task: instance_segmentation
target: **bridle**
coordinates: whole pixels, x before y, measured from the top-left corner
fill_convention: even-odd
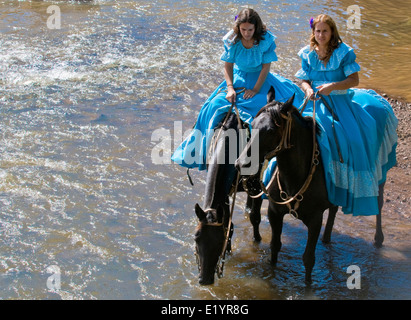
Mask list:
[[[229,218],[227,226],[225,226],[224,219],[223,217],[223,222],[202,222],[202,226],[223,227],[224,238],[224,242],[223,247],[218,259],[215,271],[219,279],[223,276],[223,272],[227,250],[228,244],[231,240],[232,230],[233,230],[232,223],[232,219],[238,186],[240,178],[240,173],[238,172],[234,186],[228,195],[232,195],[232,201],[230,211]],[[228,120],[230,115],[234,108],[236,115],[239,129],[242,129],[242,123],[238,109],[235,102],[233,102],[229,110],[217,135],[216,141],[214,145],[213,152],[215,151],[215,146],[219,139],[220,135],[226,124]],[[199,272],[201,272],[201,266],[197,246],[196,244],[196,250],[195,254]],[[245,92],[245,88],[235,88],[237,94]],[[204,210],[204,212],[208,212],[215,211],[215,209],[209,208]],[[223,90],[220,89],[218,93],[219,93]]]
[[[227,226],[224,225],[224,218],[222,222],[201,222],[202,226],[218,227],[222,227],[222,231],[224,236],[224,242],[222,250],[220,254],[216,265],[215,272],[220,279],[223,275],[226,254],[229,241],[231,241],[232,229],[233,231],[232,224],[232,209],[229,217],[229,221]],[[201,274],[201,265],[197,246],[196,244],[196,249],[195,253],[198,270]],[[208,209],[204,212],[214,211],[214,209]]]
[[[297,211],[302,200],[304,192],[308,189],[315,171],[319,163],[318,156],[320,155],[316,138],[315,100],[314,98],[313,107],[313,147],[310,172],[303,185],[295,195],[290,196],[283,189],[280,182],[278,165],[270,181],[266,187],[263,182],[263,178],[264,172],[267,168],[270,160],[283,150],[292,148],[291,141],[292,113],[295,111],[290,111],[285,115],[280,113],[281,117],[285,120],[285,127],[284,132],[279,143],[274,150],[265,155],[259,181],[262,191],[261,193],[255,196],[250,194],[246,185],[247,179],[243,178],[243,186],[245,191],[253,198],[257,198],[265,194],[270,201],[280,205],[286,205],[289,211],[288,213],[298,219]],[[228,223],[226,227],[223,218],[223,222],[201,222],[202,226],[221,227],[224,234],[224,244],[216,265],[215,272],[220,279],[223,275],[223,272],[228,243],[231,241],[232,227],[232,219],[237,190],[240,177],[240,172],[238,171],[235,186],[230,192],[233,196]],[[280,192],[280,197],[282,201],[277,201],[270,196],[268,189],[276,179]],[[235,109],[239,127],[241,123],[238,109],[235,103],[232,104],[220,130],[224,127],[233,108]],[[198,250],[196,244],[196,260],[199,272],[201,273],[201,265]],[[306,97],[300,109],[301,115],[309,100]],[[215,209],[208,208],[203,211],[207,212],[215,211]],[[293,206],[291,202],[295,202]],[[221,131],[217,134],[220,135]]]
[[[293,148],[290,142],[291,136],[292,114],[295,111],[290,111],[285,115],[280,113],[281,117],[285,120],[285,128],[283,134],[279,143],[274,150],[265,155],[263,164],[261,169],[259,181],[262,192],[257,195],[250,195],[246,185],[247,179],[243,179],[243,186],[247,193],[253,198],[258,198],[264,194],[270,201],[280,205],[286,205],[289,211],[287,212],[293,217],[298,218],[298,214],[297,211],[304,198],[303,195],[308,188],[312,180],[312,178],[319,163],[318,158],[320,154],[316,137],[316,122],[315,115],[316,95],[313,102],[313,130],[312,134],[313,138],[313,146],[310,171],[304,183],[297,193],[290,197],[287,192],[283,190],[280,181],[280,173],[277,165],[274,173],[267,186],[264,185],[263,180],[264,173],[268,166],[269,162],[272,158],[276,157],[281,150]],[[278,187],[280,191],[279,195],[282,201],[275,201],[268,191],[274,181],[277,181]],[[299,109],[301,114],[303,113],[305,107],[309,100],[306,96],[302,105]]]

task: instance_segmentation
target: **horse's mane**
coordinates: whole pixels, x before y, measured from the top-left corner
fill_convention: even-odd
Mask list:
[[[277,126],[281,126],[284,120],[281,116],[281,107],[284,103],[274,101],[261,108],[255,117],[257,117],[264,112],[268,113],[270,117]],[[292,105],[289,111],[294,115],[296,120],[304,127],[308,129],[312,130],[313,126],[313,118],[310,116],[302,116],[298,109]],[[317,135],[319,132],[319,127],[316,123],[316,129]]]
[[[238,121],[234,111],[226,116],[226,118],[222,119],[217,125],[214,129],[217,130],[221,128],[223,129],[221,130],[226,130],[230,128],[237,128],[237,125]]]

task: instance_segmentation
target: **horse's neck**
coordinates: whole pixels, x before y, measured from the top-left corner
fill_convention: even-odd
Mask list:
[[[205,209],[212,208],[212,204],[215,197],[215,190],[217,174],[217,170],[216,165],[210,165],[208,168],[206,182],[205,194],[204,203],[204,207]]]
[[[293,186],[299,186],[304,182],[308,175],[311,167],[313,143],[312,135],[312,131],[307,128],[302,126],[298,121],[294,119],[291,134],[291,148],[283,151],[277,156],[277,164],[279,169],[281,181],[289,185],[289,188],[293,188]]]
[[[227,137],[228,129],[233,129],[235,130],[237,123],[230,118],[226,125],[229,128],[220,132],[216,129],[216,133],[218,136],[218,140],[215,145],[214,151],[211,157],[207,174],[204,207],[216,209],[219,205],[223,205],[225,202],[235,176],[236,171],[234,165],[234,161],[238,155],[238,150],[235,158],[230,160],[231,152],[230,144],[237,143],[238,134],[233,135],[235,139]],[[237,150],[237,145],[236,145],[234,150]]]

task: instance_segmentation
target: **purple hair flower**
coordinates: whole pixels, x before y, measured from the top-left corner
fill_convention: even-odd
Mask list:
[[[311,29],[314,27],[313,22],[314,24],[314,19],[315,18],[311,17],[310,21],[309,21]]]
[[[237,20],[238,16],[237,14],[235,17],[235,22]]]

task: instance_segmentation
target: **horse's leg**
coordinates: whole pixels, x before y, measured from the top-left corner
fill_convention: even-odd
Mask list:
[[[382,229],[382,218],[381,220],[382,213],[382,209],[384,201],[384,188],[385,182],[379,186],[379,194],[378,199],[379,213],[376,217],[376,232],[374,238],[374,243],[375,247],[380,248],[381,248],[384,240],[384,237]]]
[[[304,221],[308,228],[308,237],[306,246],[305,251],[303,255],[303,260],[305,268],[305,282],[309,284],[312,282],[311,276],[312,272],[315,262],[315,251],[322,224],[322,219],[323,213],[314,212],[312,217],[307,223]]]
[[[247,208],[246,210],[249,214],[250,221],[253,227],[253,233],[254,239],[256,242],[260,242],[262,238],[261,237],[259,230],[259,225],[261,221],[261,206],[263,201],[261,197],[257,198],[251,198],[249,195],[247,198]]]
[[[282,246],[281,237],[283,225],[283,222],[284,214],[281,213],[276,211],[273,204],[271,202],[269,205],[268,212],[268,216],[272,231],[272,237],[270,246],[271,250],[271,263],[274,267],[276,265],[278,258],[278,254]]]
[[[338,211],[338,206],[333,206],[328,209],[328,216],[327,221],[323,235],[322,240],[323,243],[330,243],[331,239],[331,236],[334,223],[337,211]]]

